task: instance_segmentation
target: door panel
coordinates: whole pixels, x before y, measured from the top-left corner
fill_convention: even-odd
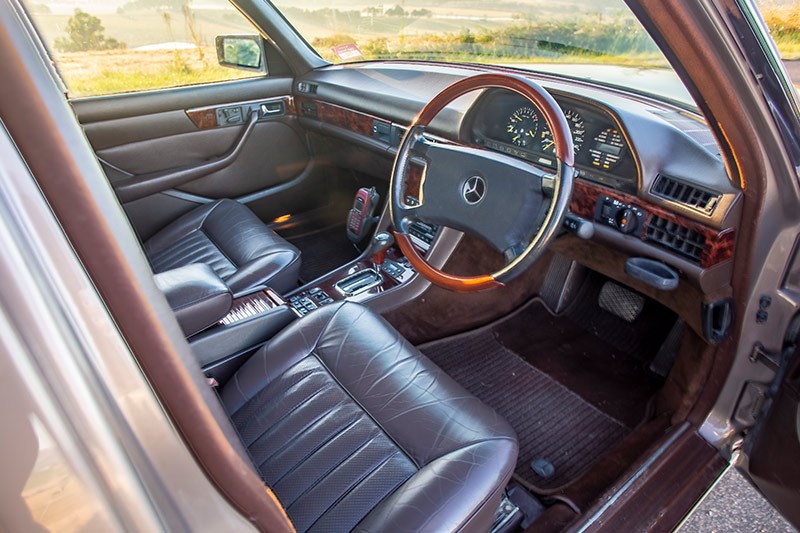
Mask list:
[[[744,450],[748,457],[746,473],[765,496],[794,526],[800,528],[800,349],[795,349],[782,382],[764,419],[747,440]]]
[[[219,171],[177,187],[179,190],[213,199],[224,198],[236,198],[285,183],[298,176],[309,165],[309,157],[300,132],[283,122],[277,121],[258,123],[242,147],[241,153],[231,165]],[[135,142],[97,151],[98,158],[133,175],[145,174],[163,170],[197,165],[225,153],[235,144],[243,125],[205,130]],[[109,177],[113,185],[120,179]]]
[[[330,182],[312,163],[304,131],[299,125],[291,96],[292,78],[264,78],[73,101],[73,107],[113,186],[121,191],[121,185],[145,181],[147,186],[121,196],[128,216],[142,239],[146,239],[172,220],[199,204],[221,198],[233,198],[245,202],[266,221],[286,213],[298,214],[324,204]],[[255,125],[248,129],[247,124],[253,112],[257,115]],[[224,166],[211,166],[224,159]],[[203,173],[194,172],[202,165]]]

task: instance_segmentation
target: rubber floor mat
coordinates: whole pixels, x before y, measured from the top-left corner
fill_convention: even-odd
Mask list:
[[[347,237],[346,229],[344,225],[327,229],[304,236],[287,239],[301,251],[301,261],[300,278],[303,283],[309,282],[345,264],[358,257],[359,252]]]
[[[588,470],[596,459],[630,431],[623,424],[605,414],[579,396],[535,368],[497,341],[492,329],[488,328],[419,346],[423,352],[459,383],[506,418],[518,434],[520,449],[516,473],[538,492],[544,494],[556,491]],[[546,477],[535,472],[531,467],[533,461],[554,467],[552,473]]]

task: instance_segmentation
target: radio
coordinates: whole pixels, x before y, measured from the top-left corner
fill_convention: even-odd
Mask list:
[[[372,230],[377,221],[377,217],[373,216],[381,198],[373,186],[372,188],[362,188],[358,190],[355,196],[353,206],[349,212],[347,222],[347,234],[349,239],[354,243],[358,243],[364,239]]]

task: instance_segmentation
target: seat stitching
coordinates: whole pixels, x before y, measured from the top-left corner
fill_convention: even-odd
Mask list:
[[[341,458],[338,462],[326,470],[322,475],[312,482],[311,482],[309,486],[290,503],[284,506],[284,509],[288,511],[291,506],[311,491],[344,463],[371,444],[380,434],[373,434],[361,445],[346,456]]]
[[[291,440],[318,423],[335,409],[346,403],[346,399],[342,399],[342,400],[331,406],[328,411],[319,414],[311,421],[299,430],[294,432],[290,439],[262,461],[256,466],[259,468],[276,455],[284,450],[291,445],[296,444]],[[287,418],[282,416],[281,420],[272,425],[265,431],[260,434],[256,439],[252,441],[251,446],[255,445],[263,436],[270,431],[274,429]]]
[[[345,302],[336,309],[331,315],[328,319],[324,326],[320,329],[320,333],[318,334],[317,338],[311,347],[310,353],[307,355],[316,355],[315,351],[319,344],[320,340],[324,334],[328,332],[328,328],[329,328],[334,319],[345,306],[348,304]],[[323,363],[323,367],[327,370],[327,368]]]
[[[396,450],[383,460],[373,467],[368,471],[364,473],[348,487],[345,493],[338,497],[307,529],[310,530],[335,507],[340,503],[348,496],[359,486],[370,477],[389,462],[392,458],[401,453],[400,450]],[[412,476],[397,485],[398,486],[404,483]],[[395,486],[388,494],[392,493],[396,488]],[[356,524],[362,520],[364,516],[362,516]],[[367,511],[365,516],[371,511]]]
[[[224,203],[222,200],[218,200],[208,211],[200,220],[197,229],[201,229],[202,225],[205,223],[208,218],[212,213],[215,210]]]
[[[231,263],[236,271],[240,270],[238,264],[231,259],[225,252],[223,248],[211,237],[210,233],[206,231],[202,227],[197,230],[202,232],[206,237],[214,246],[225,259]]]
[[[260,389],[243,403],[237,410],[229,415],[232,419],[239,411],[256,398],[272,384],[272,380]],[[317,374],[313,370],[309,370],[294,383],[287,386],[283,392],[285,393],[296,387]],[[284,373],[294,368],[307,358],[303,358],[294,365],[287,369]],[[306,400],[314,397],[313,395]],[[322,391],[317,391],[318,393]],[[237,372],[236,376],[238,376]]]
[[[332,435],[326,440],[320,443],[307,453],[304,457],[300,459],[298,463],[292,467],[272,484],[277,485],[287,477],[293,473],[311,457],[324,447],[328,445],[331,442],[335,440],[345,432],[360,422],[365,416],[363,413],[358,413],[357,418],[343,427],[338,429],[337,432]],[[321,419],[314,422],[318,423]]]
[[[316,352],[312,352],[312,355],[317,358],[320,363],[339,386],[373,422],[390,441],[413,463],[418,471],[421,467],[419,462],[409,453],[406,450],[383,426],[341,382],[331,371],[322,359]]]

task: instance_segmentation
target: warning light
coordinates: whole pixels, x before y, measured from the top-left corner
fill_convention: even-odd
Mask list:
[[[287,221],[291,218],[292,214],[284,214],[274,219],[272,222],[277,224],[282,223]]]

